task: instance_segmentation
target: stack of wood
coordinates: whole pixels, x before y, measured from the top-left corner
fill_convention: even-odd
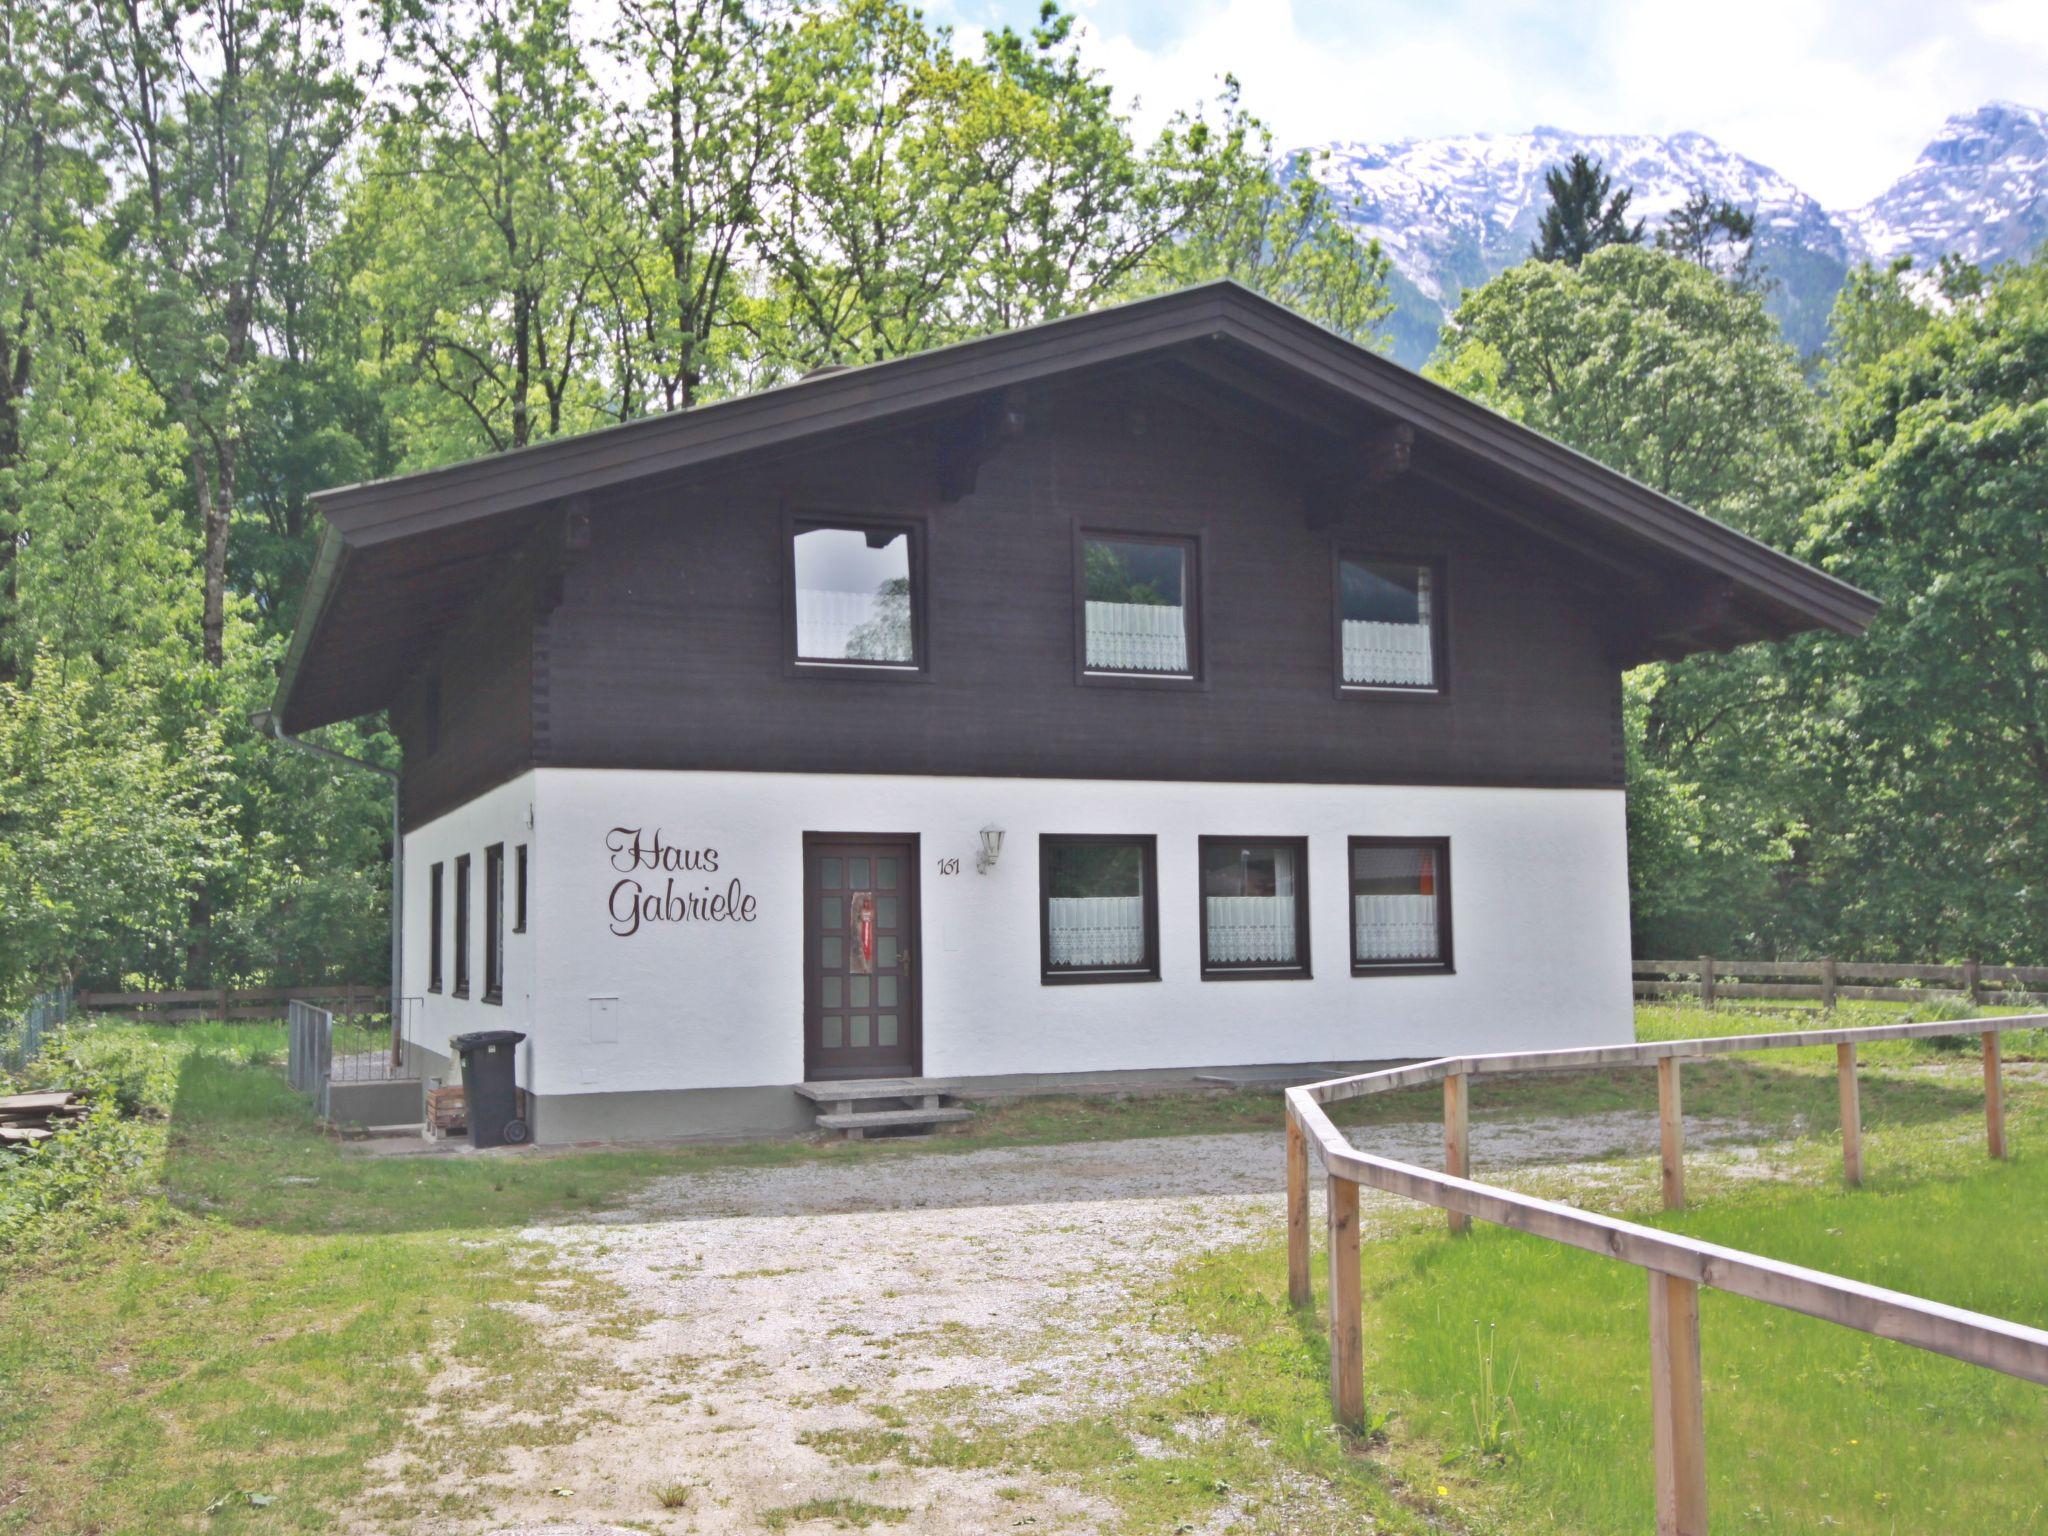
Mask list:
[[[0,1096],[0,1149],[9,1150],[33,1146],[50,1138],[59,1124],[83,1117],[86,1106],[70,1089]]]

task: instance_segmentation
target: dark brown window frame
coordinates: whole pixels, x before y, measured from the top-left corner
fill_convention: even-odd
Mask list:
[[[527,932],[528,916],[529,867],[529,845],[521,842],[515,849],[514,903],[513,907],[514,917],[512,931],[516,933]]]
[[[436,862],[430,868],[429,915],[430,930],[429,943],[429,977],[426,990],[431,993],[440,993],[443,989],[444,868],[444,863]]]
[[[1448,700],[1451,691],[1450,600],[1450,562],[1446,556],[1393,547],[1340,544],[1333,545],[1331,563],[1332,594],[1331,625],[1333,675],[1336,695],[1341,699],[1392,700],[1435,702]],[[1345,682],[1343,655],[1343,565],[1347,562],[1361,564],[1403,564],[1429,567],[1432,577],[1432,664],[1436,682],[1431,686]]]
[[[1162,530],[1096,524],[1076,518],[1072,524],[1074,666],[1076,682],[1082,686],[1156,688],[1205,690],[1209,687],[1206,663],[1206,612],[1208,605],[1207,528]],[[1110,540],[1184,547],[1190,567],[1185,584],[1184,611],[1187,625],[1190,673],[1115,672],[1089,668],[1087,661],[1086,612],[1086,543],[1091,540]]]
[[[783,617],[783,659],[785,676],[810,678],[833,677],[930,681],[931,673],[929,550],[929,524],[924,516],[829,505],[805,504],[785,507],[781,522]],[[800,533],[820,529],[839,529],[858,532],[885,530],[908,533],[910,541],[909,553],[913,662],[906,664],[823,658],[803,658],[798,654],[796,538]]]
[[[470,878],[471,856],[463,853],[455,858],[453,912],[454,916],[453,977],[450,996],[467,998],[470,994],[469,958]]]
[[[484,987],[480,1001],[489,1004],[502,1004],[504,980],[505,844],[501,842],[487,846],[485,853]]]
[[[1201,975],[1203,980],[1312,980],[1311,915],[1309,888],[1309,839],[1305,836],[1223,836],[1203,835],[1198,838],[1196,877],[1198,930]],[[1205,854],[1211,845],[1285,847],[1296,851],[1296,878],[1295,909],[1297,962],[1288,965],[1269,962],[1212,962],[1209,955]]]
[[[1077,834],[1041,833],[1039,839],[1038,878],[1038,911],[1040,931],[1040,978],[1043,985],[1104,984],[1159,981],[1162,975],[1157,868],[1157,836],[1152,834]],[[1142,966],[1109,970],[1054,968],[1050,956],[1050,856],[1053,846],[1076,844],[1135,844],[1140,846],[1145,889],[1144,914],[1147,958]]]
[[[1453,943],[1453,885],[1451,867],[1451,839],[1447,836],[1351,836],[1347,843],[1345,870],[1345,914],[1353,977],[1448,975],[1456,973]],[[1437,854],[1438,943],[1439,957],[1434,961],[1399,960],[1381,963],[1360,960],[1357,950],[1357,927],[1354,902],[1355,878],[1353,856],[1360,848],[1433,848]]]

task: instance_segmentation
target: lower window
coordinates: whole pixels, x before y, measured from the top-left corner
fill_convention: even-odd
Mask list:
[[[1352,958],[1354,974],[1407,974],[1445,972],[1453,970],[1448,838],[1409,839],[1353,837],[1349,845],[1352,922]]]
[[[1040,840],[1042,979],[1048,982],[1135,981],[1160,977],[1156,881],[1156,840],[1150,836],[1044,835]]]
[[[1205,977],[1305,977],[1310,975],[1306,839],[1238,839],[1206,837],[1200,839],[1202,906],[1202,969]]]

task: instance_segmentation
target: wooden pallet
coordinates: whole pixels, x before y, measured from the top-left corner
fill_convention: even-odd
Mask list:
[[[467,1130],[467,1117],[464,1087],[458,1084],[429,1090],[426,1094],[426,1118],[429,1135],[440,1136],[465,1134]]]
[[[466,1135],[468,1130],[465,1090],[460,1083],[427,1090],[425,1097],[426,1126],[430,1136]],[[515,1089],[515,1110],[518,1117],[531,1123],[530,1097],[526,1089]]]

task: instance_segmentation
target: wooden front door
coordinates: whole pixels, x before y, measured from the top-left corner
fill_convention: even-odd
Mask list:
[[[919,973],[918,843],[915,836],[805,834],[805,1079],[917,1076],[921,1072]]]

